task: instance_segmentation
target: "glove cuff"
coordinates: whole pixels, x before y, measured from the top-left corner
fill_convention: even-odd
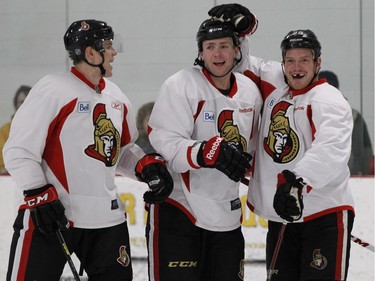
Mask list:
[[[298,188],[298,189],[302,189],[305,184],[303,181],[302,177],[296,178],[296,175],[292,172],[288,170],[285,170],[283,171],[277,175],[278,179],[277,186],[278,187],[281,185],[288,183],[292,186]]]
[[[156,153],[152,153],[146,155],[138,161],[136,166],[135,169],[135,174],[139,181],[144,181],[142,174],[144,168],[149,165],[152,164],[159,164],[165,166],[166,166],[166,162],[162,156],[160,154]]]
[[[54,186],[50,184],[48,184],[38,189],[28,190],[24,191],[25,198],[24,199],[28,207],[29,208],[33,208],[38,207],[45,204],[58,200],[58,194]]]
[[[216,163],[219,157],[221,148],[221,145],[224,141],[224,139],[218,136],[214,136],[216,137],[213,137],[207,141],[202,142],[197,155],[197,160],[198,164],[202,167],[213,167]]]
[[[243,37],[247,35],[252,35],[257,30],[258,26],[258,20],[255,14],[254,14],[250,12],[250,15],[245,16],[249,22],[248,27],[245,31],[239,30],[239,34],[238,35],[239,37]],[[237,25],[240,25],[236,28],[240,29],[241,20]],[[236,27],[236,23],[234,23],[235,25]]]
[[[34,196],[43,192],[49,188],[54,186],[51,184],[47,184],[43,186],[35,189],[24,190],[23,193],[25,197],[28,196]]]

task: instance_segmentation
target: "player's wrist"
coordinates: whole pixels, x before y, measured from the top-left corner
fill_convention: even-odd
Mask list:
[[[39,188],[29,190],[25,190],[24,193],[25,198],[24,199],[25,202],[29,208],[35,208],[48,203],[58,200],[58,194],[55,188],[52,184],[48,184]]]

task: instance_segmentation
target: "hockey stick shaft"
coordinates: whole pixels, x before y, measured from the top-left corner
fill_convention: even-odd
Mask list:
[[[369,244],[371,243],[366,242],[359,238],[353,235],[351,235],[351,241],[352,241],[371,251],[374,252],[375,252],[374,245]]]
[[[241,181],[241,183],[247,186],[249,185],[250,181],[248,178],[242,178]]]
[[[283,239],[285,231],[287,225],[287,221],[285,220],[284,220],[280,230],[277,242],[274,251],[271,262],[270,266],[267,273],[267,281],[271,281],[272,275],[277,259]]]
[[[80,281],[80,279],[78,273],[72,260],[71,257],[69,250],[62,235],[60,230],[58,229],[56,230],[56,234],[57,236],[59,241],[65,255],[67,261],[69,265],[74,277],[76,281]]]

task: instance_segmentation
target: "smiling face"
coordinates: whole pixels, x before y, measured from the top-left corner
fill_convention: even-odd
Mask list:
[[[284,70],[288,83],[291,88],[296,90],[300,90],[307,87],[312,81],[318,78],[313,76],[317,73],[320,68],[321,64],[321,60],[320,56],[315,62],[314,59],[314,55],[312,49],[302,48],[294,48],[286,51],[284,58]]]
[[[234,65],[236,55],[239,49],[233,45],[233,41],[231,37],[224,37],[226,38],[221,38],[209,40],[204,41],[202,45],[203,49],[200,53],[201,59],[203,60],[208,71],[217,76],[221,76],[227,73],[229,78],[230,74],[229,72]]]

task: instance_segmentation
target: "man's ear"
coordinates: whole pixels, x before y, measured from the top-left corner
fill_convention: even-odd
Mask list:
[[[89,60],[94,58],[94,54],[95,50],[91,47],[89,46],[85,48],[85,56],[87,60]]]
[[[317,74],[321,68],[321,57],[318,57],[316,61],[316,66],[317,72],[316,70]]]

